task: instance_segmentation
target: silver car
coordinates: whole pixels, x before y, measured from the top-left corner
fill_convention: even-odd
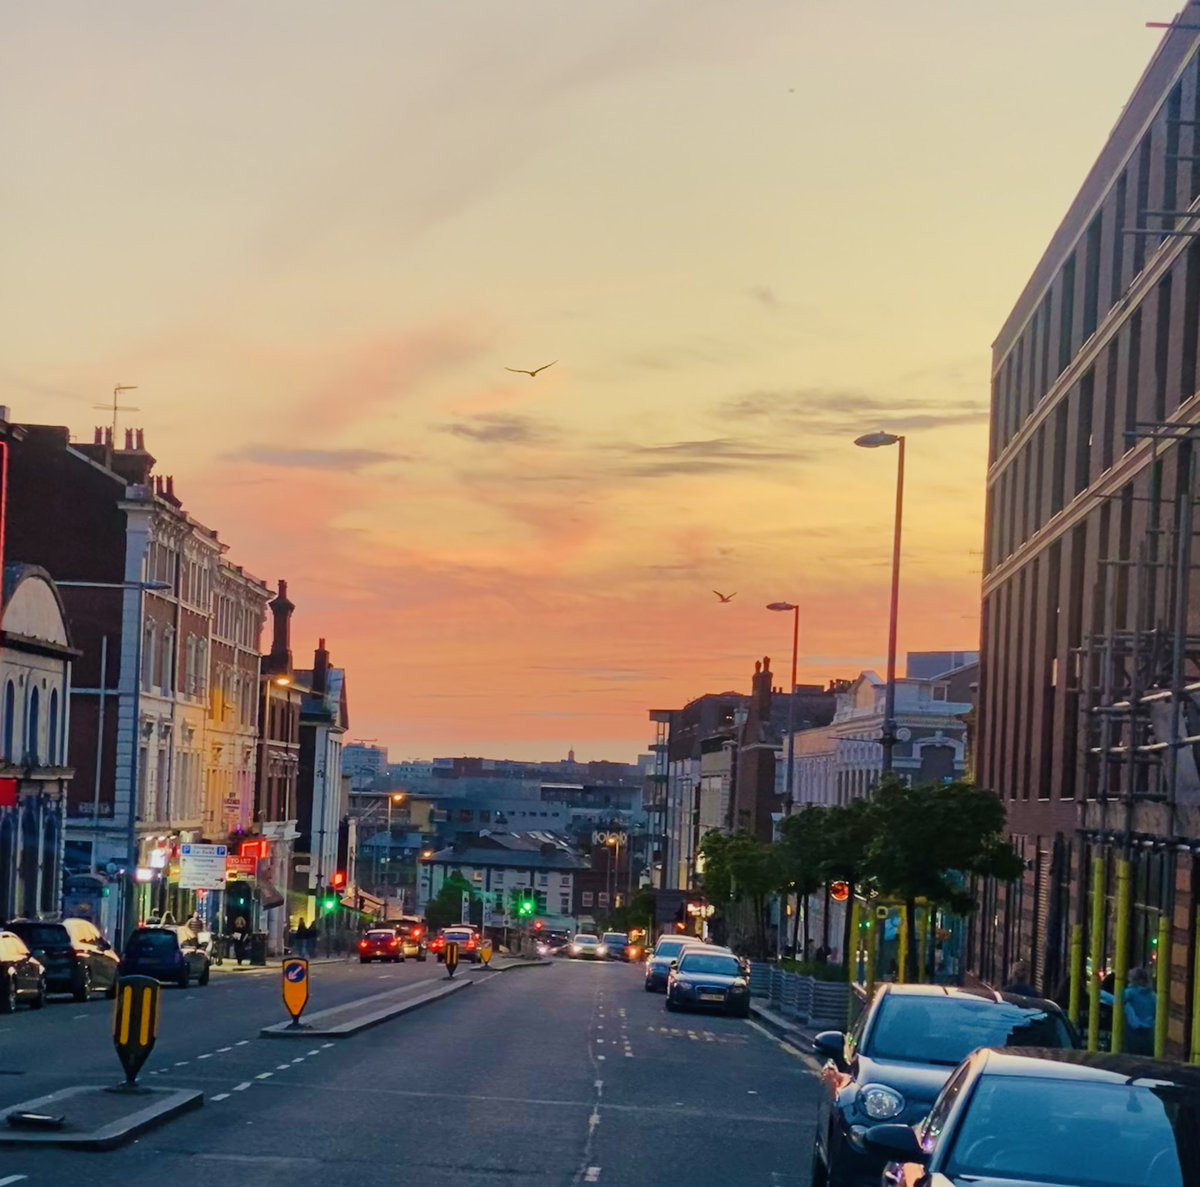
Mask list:
[[[656,944],[653,952],[647,957],[645,967],[645,992],[665,992],[672,961],[676,960],[684,950],[695,947],[728,953],[729,949],[707,944],[693,936],[684,936],[675,935],[661,937]]]

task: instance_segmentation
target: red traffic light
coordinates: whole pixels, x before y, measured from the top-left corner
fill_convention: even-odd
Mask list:
[[[341,889],[345,887],[346,883],[346,874],[342,871],[338,871],[332,874],[331,885],[334,889]]]
[[[849,885],[844,881],[836,881],[830,884],[830,896],[833,901],[841,903],[847,901],[849,897]]]
[[[534,924],[534,931],[541,931],[544,927],[544,922],[541,920],[537,920]]]

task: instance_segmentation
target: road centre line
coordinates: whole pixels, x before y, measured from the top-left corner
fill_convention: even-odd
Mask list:
[[[246,1090],[252,1086],[252,1082],[246,1081],[234,1086],[233,1091],[238,1092]]]
[[[274,1073],[272,1072],[266,1072],[257,1074],[255,1077],[256,1080],[264,1080],[268,1079],[272,1077]]]
[[[13,1174],[0,1179],[0,1187],[5,1187],[27,1179],[29,1175],[23,1174]]]
[[[221,1094],[216,1094],[209,1098],[211,1101],[218,1102],[229,1098],[230,1094],[228,1093],[219,1093]]]

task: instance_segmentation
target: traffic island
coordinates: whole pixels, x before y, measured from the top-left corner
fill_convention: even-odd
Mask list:
[[[61,1147],[93,1151],[112,1150],[142,1133],[183,1113],[202,1106],[205,1095],[199,1091],[159,1087],[107,1088],[100,1086],[76,1086],[8,1107],[3,1112],[4,1123],[0,1127],[0,1144],[10,1146]]]
[[[278,1039],[346,1038],[366,1029],[425,1006],[473,986],[473,981],[448,979],[436,982],[420,982],[362,998],[304,1016],[300,1023],[283,1022],[260,1029],[260,1037]]]
[[[499,973],[512,971],[521,968],[544,967],[552,967],[555,961],[536,958],[529,959],[515,958],[494,959],[488,964],[475,964],[471,966],[470,972],[494,972]]]

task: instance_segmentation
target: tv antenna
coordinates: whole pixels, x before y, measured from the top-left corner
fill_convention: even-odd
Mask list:
[[[113,388],[113,397],[111,407],[107,404],[99,404],[93,405],[94,408],[111,412],[112,417],[111,430],[112,443],[114,447],[117,439],[119,413],[141,411],[136,407],[119,405],[120,394],[132,390],[137,390],[137,385],[117,385]]]

